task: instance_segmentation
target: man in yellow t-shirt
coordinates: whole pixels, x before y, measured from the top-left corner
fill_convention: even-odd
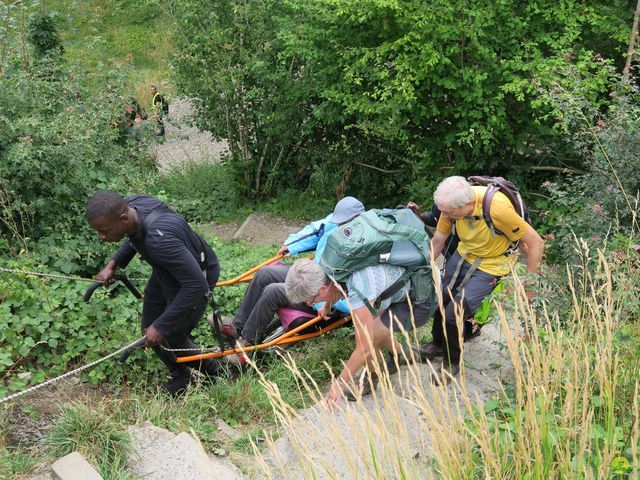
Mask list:
[[[495,193],[489,208],[490,217],[497,232],[491,229],[483,217],[483,200],[487,186],[472,186],[464,177],[454,176],[443,179],[434,193],[434,200],[441,213],[432,242],[432,249],[435,259],[439,256],[453,228],[460,239],[457,250],[445,263],[442,284],[444,318],[440,308],[436,311],[432,328],[433,340],[420,348],[420,356],[430,360],[442,356],[442,364],[433,377],[434,383],[445,384],[449,375],[456,375],[459,371],[461,347],[455,312],[462,307],[463,318],[471,317],[482,302],[491,292],[500,278],[508,273],[517,261],[517,255],[511,247],[514,242],[522,242],[527,259],[527,266],[530,271],[539,274],[542,260],[544,245],[542,238],[515,210],[509,199],[499,191]]]

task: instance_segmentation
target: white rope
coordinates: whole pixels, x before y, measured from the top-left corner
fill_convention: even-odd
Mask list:
[[[69,280],[89,282],[92,283],[96,281],[95,278],[88,278],[76,276],[71,276],[59,274],[51,274],[31,271],[16,269],[11,269],[3,267],[0,267],[0,272],[12,273],[16,274],[25,275],[30,275],[39,277],[44,278],[51,278]],[[135,281],[147,281],[143,278],[130,278],[130,280]]]
[[[165,351],[172,352],[187,352],[210,353],[217,353],[221,351],[219,347],[203,348],[199,347],[193,348],[168,348],[163,345],[160,345],[160,348]]]
[[[88,364],[40,384],[31,387],[23,391],[12,394],[4,398],[0,399],[0,404],[10,401],[14,399],[28,394],[34,391],[57,382],[78,373],[90,368],[120,353],[136,344],[140,340],[136,340],[130,344],[110,354]]]

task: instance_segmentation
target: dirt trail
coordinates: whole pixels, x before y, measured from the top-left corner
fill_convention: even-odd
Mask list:
[[[206,162],[217,163],[229,152],[227,140],[216,141],[210,133],[199,129],[191,124],[194,111],[192,104],[188,99],[178,98],[170,104],[170,114],[165,120],[165,127],[166,133],[162,142],[150,147],[150,153],[155,157],[160,170],[165,171],[188,163],[199,162]]]

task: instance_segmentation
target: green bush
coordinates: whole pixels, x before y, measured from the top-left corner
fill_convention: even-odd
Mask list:
[[[551,92],[562,117],[567,139],[583,159],[585,174],[573,175],[555,182],[548,182],[544,185],[550,193],[552,201],[545,220],[548,225],[548,258],[552,261],[573,263],[578,259],[575,238],[582,238],[591,249],[605,249],[608,243],[613,243],[614,249],[620,249],[625,243],[628,249],[633,237],[639,236],[640,194],[640,107],[637,102],[637,92],[615,96],[615,100],[607,111],[603,114],[590,102],[574,92],[557,89]]]
[[[34,47],[37,56],[42,57],[49,55],[57,55],[65,53],[53,19],[50,15],[40,14],[33,17],[29,23],[29,39]]]
[[[146,148],[131,141],[121,144],[117,142],[118,132],[112,125],[123,103],[123,98],[115,89],[88,93],[66,67],[58,65],[56,75],[41,75],[43,68],[49,69],[50,64],[35,63],[29,72],[19,69],[0,79],[0,89],[3,93],[0,97],[0,202],[2,207],[0,231],[14,241],[29,238],[37,239],[58,232],[73,231],[84,224],[84,209],[87,200],[95,190],[103,188],[126,190],[133,187],[136,178],[149,169],[141,152]],[[118,83],[118,72],[114,72],[116,76],[110,78]]]
[[[573,79],[562,75],[569,65],[584,76],[583,93],[595,105],[607,105],[613,65],[625,48],[634,9],[620,0],[609,6],[597,2],[537,0],[525,3],[508,0],[481,4],[449,2],[367,0],[363,2],[300,0],[273,3],[253,0],[239,4],[221,1],[167,0],[168,11],[181,12],[176,19],[180,32],[175,76],[182,90],[198,99],[199,125],[230,141],[231,167],[245,196],[268,197],[288,186],[341,196],[353,192],[369,203],[404,201],[408,192],[420,201],[427,199],[432,185],[446,173],[494,173],[531,180],[530,167],[542,161],[558,166],[558,152],[562,147],[549,101],[539,95],[539,89],[556,83],[567,87]],[[571,149],[559,151],[565,163],[580,163]]]

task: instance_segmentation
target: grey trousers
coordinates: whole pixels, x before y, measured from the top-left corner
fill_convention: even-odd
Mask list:
[[[284,283],[291,264],[280,264],[265,267],[259,270],[252,280],[234,319],[234,326],[240,335],[252,343],[258,342],[267,334],[267,330],[279,308],[286,307],[295,308],[308,313],[316,313],[312,308],[303,303],[297,304],[292,304],[287,297]]]
[[[455,313],[455,305],[462,303],[464,319],[472,316],[485,298],[491,293],[500,277],[478,270],[472,273],[464,286],[460,290],[459,286],[472,265],[464,260],[450,293],[447,286],[455,273],[456,267],[461,258],[460,253],[456,252],[445,262],[445,273],[442,281],[443,293],[444,318],[440,307],[435,311],[432,330],[433,342],[444,349],[448,349],[448,356],[444,356],[452,364],[460,363],[461,350]],[[446,329],[446,340],[444,333]]]

